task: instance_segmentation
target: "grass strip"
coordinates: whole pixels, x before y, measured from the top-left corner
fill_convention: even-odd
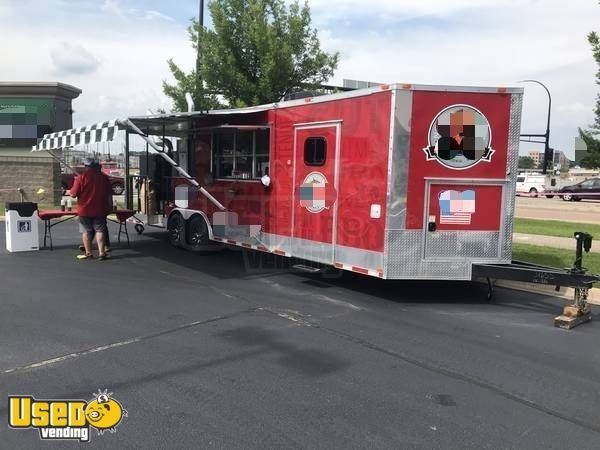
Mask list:
[[[573,238],[574,232],[579,231],[584,231],[600,239],[600,225],[595,224],[567,222],[563,221],[515,218],[514,227],[514,232],[519,233],[550,236]]]
[[[513,243],[513,260],[522,261],[559,268],[571,268],[575,258],[575,251],[573,250],[550,247],[519,243]],[[600,253],[584,253],[583,260],[583,266],[591,273],[596,274],[600,274]]]

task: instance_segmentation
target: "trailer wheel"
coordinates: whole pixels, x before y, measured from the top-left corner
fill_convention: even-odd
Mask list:
[[[209,238],[209,231],[206,222],[202,216],[195,215],[187,223],[187,240],[188,249],[192,251],[205,251],[210,243]]]
[[[537,197],[538,196],[538,192],[536,188],[532,188],[529,190],[529,194],[533,197]]]
[[[119,195],[123,194],[124,190],[124,186],[123,184],[119,182],[114,182],[116,183],[112,184],[111,188],[114,195]]]
[[[182,216],[178,213],[173,213],[169,218],[167,225],[169,236],[169,242],[175,247],[180,248],[184,246],[185,232],[185,221]]]
[[[135,231],[140,235],[144,232],[145,229],[143,225],[139,224],[136,224],[134,227]]]
[[[550,199],[554,198],[554,195],[546,195],[546,198]]]

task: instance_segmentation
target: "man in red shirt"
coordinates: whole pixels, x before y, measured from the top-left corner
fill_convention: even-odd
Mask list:
[[[100,260],[106,259],[105,236],[107,229],[106,216],[109,209],[108,204],[108,200],[111,196],[111,188],[109,180],[101,171],[100,165],[97,161],[90,159],[86,159],[85,163],[86,169],[84,173],[76,177],[72,187],[69,192],[69,196],[77,198],[80,229],[85,250],[85,255],[78,255],[78,259],[85,259],[92,258],[92,241],[95,234],[98,247],[99,257]]]

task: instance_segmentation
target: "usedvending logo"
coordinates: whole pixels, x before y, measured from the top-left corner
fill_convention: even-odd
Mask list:
[[[30,396],[9,396],[9,427],[13,429],[38,429],[41,440],[77,440],[87,443],[90,439],[90,427],[95,428],[98,435],[102,435],[105,431],[115,432],[123,417],[127,417],[127,412],[117,400],[106,390],[98,390],[90,401],[80,400],[40,400]]]
[[[327,180],[325,176],[319,172],[312,172],[306,176],[302,184],[299,189],[300,193],[300,205],[312,213],[319,213],[328,208],[326,203],[327,195]]]
[[[423,149],[429,161],[435,160],[444,166],[456,170],[462,170],[473,166],[480,162],[490,162],[495,151],[491,147],[492,134],[490,125],[486,117],[477,109],[468,105],[459,104],[447,107],[437,115],[430,125],[428,139],[428,146]]]

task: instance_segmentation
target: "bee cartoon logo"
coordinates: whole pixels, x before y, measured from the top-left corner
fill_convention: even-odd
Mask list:
[[[90,427],[95,428],[99,436],[107,430],[113,434],[124,417],[128,416],[127,412],[119,402],[105,389],[92,394],[94,398],[90,401],[78,400],[39,400],[29,396],[9,396],[9,427],[13,429],[25,429],[29,428],[38,429],[41,440],[78,440],[82,442],[88,442],[90,438]]]
[[[122,418],[127,416],[127,412],[118,401],[111,397],[113,393],[108,393],[106,389],[103,391],[99,390],[94,399],[89,402],[85,409],[85,416],[89,424],[96,429],[100,436],[107,430],[113,433],[116,431],[116,426],[121,422]]]

